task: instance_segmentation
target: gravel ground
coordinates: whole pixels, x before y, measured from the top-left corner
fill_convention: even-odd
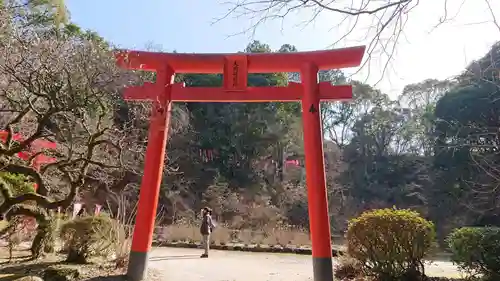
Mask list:
[[[150,263],[150,267],[159,271],[165,281],[248,281],[307,281],[312,280],[312,262],[309,256],[289,254],[256,253],[225,251],[211,251],[209,259],[199,259],[202,249],[164,248],[154,248],[151,254]],[[428,265],[426,271],[428,275],[438,277],[461,277],[455,266],[449,262],[443,261],[438,261]]]

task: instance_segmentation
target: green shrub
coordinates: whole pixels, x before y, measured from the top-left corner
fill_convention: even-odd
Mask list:
[[[67,262],[86,263],[90,257],[97,256],[105,256],[111,254],[117,243],[116,239],[117,235],[114,233],[115,229],[113,220],[108,216],[90,216],[86,217],[80,217],[64,223],[61,227],[59,234],[64,244],[64,248],[67,252]]]
[[[18,196],[23,194],[30,193],[35,191],[34,187],[34,183],[29,181],[27,177],[21,174],[16,174],[5,172],[0,172],[0,178],[4,180],[9,186],[10,191],[12,196]]]
[[[463,227],[456,230],[450,234],[447,240],[449,247],[452,252],[452,261],[461,268],[473,274],[483,274],[486,279],[493,280],[500,280],[500,227]]]
[[[422,218],[417,212],[403,209],[379,209],[365,212],[357,218],[350,220],[347,233],[347,251],[350,256],[358,260],[361,264],[363,271],[366,275],[375,276],[382,280],[400,280],[402,277],[408,280],[422,276],[424,271],[423,266],[423,259],[430,251],[435,242],[435,232],[433,223]]]

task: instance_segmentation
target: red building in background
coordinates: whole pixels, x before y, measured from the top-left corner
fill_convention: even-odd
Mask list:
[[[28,161],[34,156],[32,160],[31,165],[35,170],[40,170],[42,164],[54,163],[56,159],[43,154],[43,153],[36,155],[37,153],[41,152],[45,149],[52,150],[56,150],[56,143],[42,139],[38,139],[33,141],[27,151],[18,152],[17,157],[23,160]],[[25,139],[21,134],[15,133],[12,137],[13,141],[21,142]],[[0,131],[0,141],[5,142],[8,136],[8,131]],[[35,191],[37,187],[35,183]]]

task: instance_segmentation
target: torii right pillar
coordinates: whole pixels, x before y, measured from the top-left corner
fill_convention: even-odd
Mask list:
[[[318,70],[317,66],[311,63],[305,63],[301,70],[301,81],[303,85],[302,112],[306,176],[306,180],[308,199],[308,206],[312,247],[313,267],[314,281],[333,281],[332,256],[331,236],[327,197],[323,145],[323,141],[322,124],[320,114],[320,102],[318,78]]]

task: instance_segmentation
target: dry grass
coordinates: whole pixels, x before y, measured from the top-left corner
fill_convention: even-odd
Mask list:
[[[231,229],[227,227],[219,225],[215,230],[211,238],[215,243],[221,245],[233,243],[259,245],[280,245],[284,246],[288,245],[301,246],[309,246],[311,245],[308,233],[297,229],[284,229],[270,228],[263,230],[245,230]],[[200,241],[201,237],[198,226],[186,225],[169,225],[171,226],[159,227],[157,229],[157,239],[161,241],[176,242],[191,242]]]

